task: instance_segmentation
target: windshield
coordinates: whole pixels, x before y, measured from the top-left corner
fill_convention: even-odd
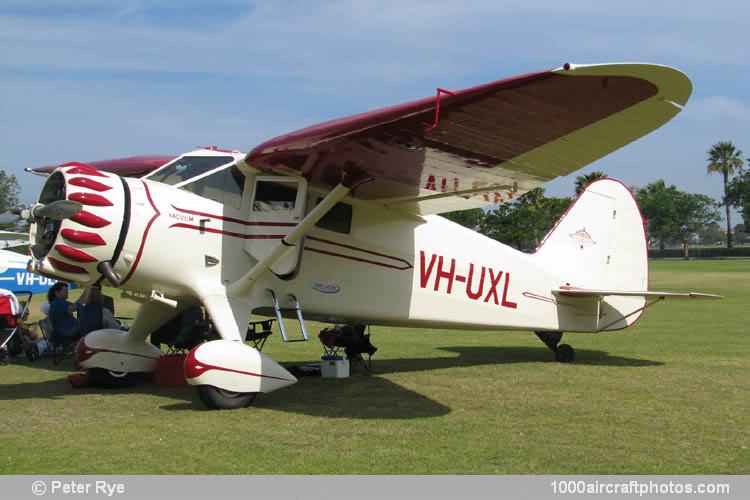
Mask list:
[[[233,156],[184,156],[158,170],[148,177],[149,180],[160,182],[171,185],[175,185],[214,169],[220,166],[234,161]]]
[[[245,177],[236,165],[231,166],[221,169],[211,174],[181,186],[180,188],[200,196],[205,197],[234,208],[240,209],[245,181]]]

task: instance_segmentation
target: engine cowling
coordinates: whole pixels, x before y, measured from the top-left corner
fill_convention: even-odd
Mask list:
[[[123,236],[127,230],[130,207],[128,189],[122,178],[114,174],[101,171],[80,163],[70,163],[55,171],[48,179],[39,197],[39,202],[45,205],[59,200],[69,200],[81,203],[83,207],[81,211],[69,218],[62,220],[39,218],[31,227],[31,252],[33,259],[32,270],[48,277],[85,284],[97,280],[101,275],[98,266],[103,262],[115,262],[122,250]]]
[[[30,270],[51,278],[88,285],[105,278],[113,285],[148,294],[198,299],[224,293],[225,283],[243,274],[248,264],[243,251],[245,237],[236,226],[247,225],[235,217],[224,217],[225,207],[219,203],[174,186],[144,179],[125,178],[78,163],[62,166],[49,177],[38,200],[45,208],[61,200],[71,200],[82,204],[82,210],[66,219],[38,216],[31,226],[31,253],[33,257]],[[40,209],[36,213],[48,214],[54,211]]]

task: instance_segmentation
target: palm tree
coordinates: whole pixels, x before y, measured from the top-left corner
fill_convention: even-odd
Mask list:
[[[593,171],[592,173],[577,176],[575,182],[575,197],[579,196],[588,185],[597,180],[608,177],[605,173],[600,171]]]
[[[732,244],[730,214],[730,205],[728,197],[729,185],[729,179],[732,174],[741,170],[743,166],[742,152],[734,146],[731,141],[720,141],[712,146],[708,153],[708,160],[707,171],[709,174],[717,172],[721,173],[723,177],[724,196],[723,201],[726,212],[727,248],[731,248]]]

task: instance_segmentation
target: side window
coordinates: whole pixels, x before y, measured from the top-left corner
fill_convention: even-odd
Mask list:
[[[252,212],[260,212],[271,213],[275,215],[293,215],[297,196],[297,183],[283,183],[259,180],[256,184],[255,193],[252,208]]]
[[[221,170],[183,186],[182,189],[203,197],[208,198],[228,206],[239,209],[241,208],[242,195],[245,181],[245,177],[236,165]]]
[[[348,234],[351,232],[352,216],[352,206],[344,203],[338,203],[316,223],[316,226],[328,230],[344,234]],[[323,198],[318,198],[318,204],[322,199]]]

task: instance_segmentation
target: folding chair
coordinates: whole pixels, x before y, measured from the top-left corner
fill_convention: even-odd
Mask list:
[[[245,339],[245,341],[251,343],[253,347],[259,351],[261,351],[267,339],[272,333],[273,318],[266,320],[254,321],[249,323]]]
[[[56,365],[67,355],[72,355],[72,347],[77,340],[75,337],[61,336],[57,335],[53,328],[52,321],[48,318],[39,320],[38,325],[49,346],[53,359],[53,364]]]

